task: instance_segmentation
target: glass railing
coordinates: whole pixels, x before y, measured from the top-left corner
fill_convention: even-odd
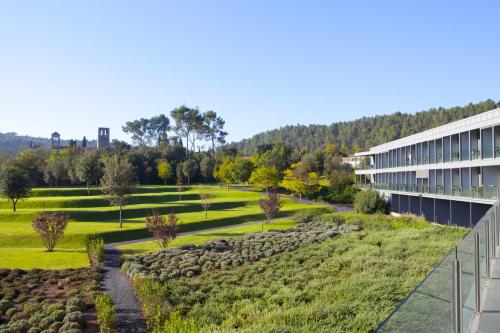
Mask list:
[[[386,190],[417,193],[443,195],[459,197],[486,199],[500,199],[500,186],[480,186],[468,188],[463,188],[460,186],[448,186],[438,185],[434,186],[424,185],[422,186],[402,184],[385,184],[374,183],[370,184],[358,184],[357,186],[363,189]]]
[[[500,147],[495,147],[495,158],[496,158],[500,157]]]
[[[489,265],[493,258],[492,254],[497,245],[498,237],[493,236],[495,230],[499,228],[493,227],[493,223],[500,224],[493,217],[492,212],[498,212],[498,201],[479,221],[456,247],[447,254],[430,272],[405,298],[379,326],[375,332],[454,332],[454,318],[462,318],[460,332],[466,332],[476,312],[480,308],[476,303],[478,298],[480,303],[480,296],[476,298],[476,290],[482,293],[488,279]],[[460,261],[461,268],[454,271],[453,267],[454,261]],[[461,283],[453,284],[453,275],[459,275]],[[476,259],[480,271],[476,272]],[[460,298],[454,297],[453,290]]]

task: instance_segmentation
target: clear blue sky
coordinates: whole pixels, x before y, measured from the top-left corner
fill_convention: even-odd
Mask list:
[[[500,6],[498,1],[323,1],[126,1],[35,1],[5,0],[0,3],[0,132],[13,131],[22,134],[47,136],[56,129],[66,138],[96,137],[97,126],[111,126],[111,137],[126,138],[120,127],[125,121],[165,113],[182,104],[217,111],[225,120],[232,141],[287,124],[322,124],[399,111],[416,112],[430,107],[460,105],[489,98],[500,99]]]

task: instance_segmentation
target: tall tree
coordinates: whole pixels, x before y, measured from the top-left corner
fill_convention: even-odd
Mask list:
[[[90,184],[95,184],[98,180],[101,173],[101,164],[99,156],[96,152],[92,151],[85,151],[80,157],[76,166],[76,174],[79,180],[86,183],[87,191],[88,195],[90,195]]]
[[[171,129],[170,122],[169,118],[164,115],[163,113],[158,116],[152,117],[149,122],[148,132],[148,136],[156,143],[157,147],[161,146],[162,142],[166,142],[168,139],[168,133]]]
[[[2,166],[0,170],[0,195],[8,200],[12,203],[13,210],[15,213],[17,202],[21,199],[26,198],[29,194],[31,189],[30,182],[28,178],[24,172],[11,163],[6,163],[8,164]]]
[[[203,123],[205,130],[205,138],[211,142],[212,151],[216,151],[215,150],[216,143],[222,145],[226,143],[225,137],[229,134],[224,130],[225,121],[220,117],[218,117],[216,112],[212,111],[208,111],[203,114]]]
[[[200,162],[200,171],[205,181],[207,182],[211,181],[213,176],[214,162],[212,158],[209,154],[205,154],[207,155],[204,155]]]
[[[198,108],[189,108],[183,105],[171,111],[171,116],[175,122],[175,132],[180,136],[186,138],[186,150],[189,155],[189,145],[191,142],[192,149],[194,152],[196,139],[203,133],[203,118],[200,113]]]
[[[132,194],[136,187],[135,174],[132,165],[125,159],[121,158],[116,155],[112,155],[105,163],[104,174],[101,180],[101,184],[104,193],[112,205],[119,206],[119,223],[121,229],[122,227],[122,209],[128,197]]]

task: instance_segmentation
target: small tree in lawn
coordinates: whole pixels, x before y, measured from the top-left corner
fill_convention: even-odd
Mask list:
[[[76,165],[76,175],[79,180],[86,183],[87,190],[87,194],[90,195],[90,184],[97,182],[101,173],[101,163],[99,157],[97,153],[92,151],[87,151],[82,154],[78,161]]]
[[[200,201],[201,199],[201,204],[205,212],[205,218],[208,219],[208,210],[211,204],[212,200],[214,196],[210,191],[208,188],[201,188],[199,193]]]
[[[122,227],[122,209],[128,197],[132,194],[136,187],[135,174],[132,166],[126,159],[121,159],[118,155],[114,155],[105,162],[104,174],[101,180],[101,185],[105,194],[112,205],[119,206],[119,223],[121,229]]]
[[[278,170],[274,167],[261,166],[255,169],[252,173],[250,177],[249,182],[258,186],[265,189],[267,195],[269,192],[269,190],[278,186],[280,181]]]
[[[183,183],[181,178],[177,178],[176,183],[176,189],[179,194],[179,199],[181,202],[182,198],[183,184]]]
[[[164,181],[164,185],[166,186],[166,184],[167,180],[172,178],[173,176],[173,170],[171,166],[167,160],[160,160],[157,165],[157,169],[158,177]]]
[[[259,200],[259,203],[260,207],[266,216],[267,222],[268,224],[274,216],[278,213],[282,205],[279,194],[275,191],[269,191],[265,197]],[[263,230],[263,222],[262,224],[262,232]]]
[[[32,227],[39,235],[48,252],[53,252],[56,244],[60,237],[62,237],[67,226],[69,219],[69,215],[57,213],[40,213],[32,220]]]
[[[31,185],[29,180],[27,176],[23,171],[11,164],[6,164],[0,171],[0,195],[8,200],[12,203],[13,210],[15,213],[17,202],[21,199],[26,198],[29,194],[31,190]]]
[[[176,238],[176,235],[179,228],[179,224],[180,220],[175,213],[171,213],[166,217],[161,215],[158,210],[153,210],[151,214],[146,217],[145,223],[147,228],[152,234],[154,239],[157,243],[161,249],[165,249],[168,245],[169,241]]]

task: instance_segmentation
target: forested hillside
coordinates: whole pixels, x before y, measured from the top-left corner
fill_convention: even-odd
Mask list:
[[[331,125],[292,125],[261,133],[249,138],[230,145],[235,148],[243,155],[251,155],[255,153],[258,146],[281,141],[295,150],[300,150],[304,149],[313,150],[326,144],[331,143],[344,146],[346,151],[350,152],[354,149],[364,149],[416,133],[425,130],[500,107],[500,101],[486,100],[476,104],[471,103],[463,107],[441,108],[432,108],[428,110],[411,114],[397,112],[393,114],[370,117],[365,117],[353,121],[332,123]]]
[[[0,133],[0,152],[6,154],[13,156],[17,154],[21,150],[24,148],[28,148],[31,144],[34,147],[50,147],[50,139],[48,138],[35,137],[22,135],[12,132],[6,133]],[[96,147],[96,140],[89,140],[87,143],[88,147]],[[61,140],[62,147],[69,145],[69,140]],[[80,145],[81,141],[77,139],[77,144]]]

